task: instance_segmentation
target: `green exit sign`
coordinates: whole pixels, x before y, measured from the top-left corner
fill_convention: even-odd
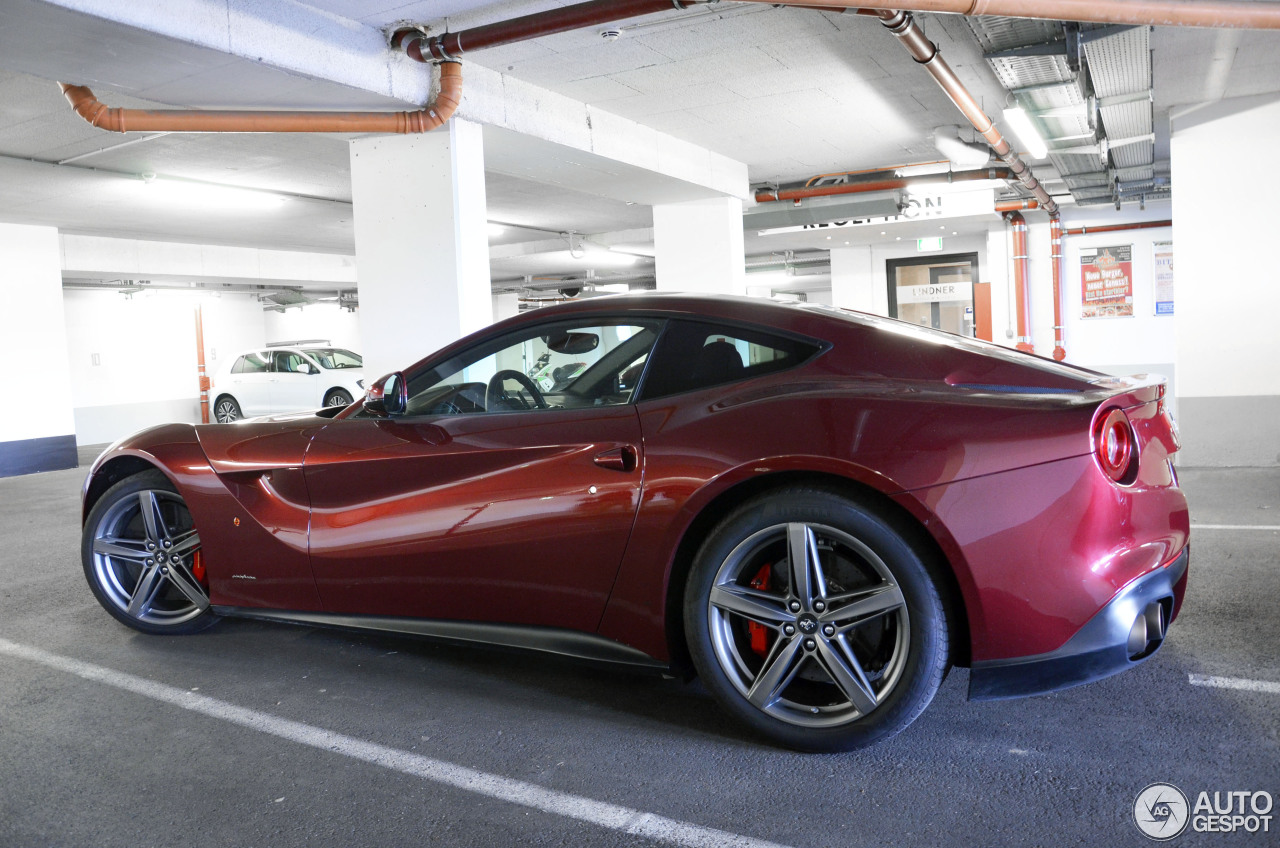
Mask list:
[[[943,248],[943,239],[940,237],[932,237],[930,238],[921,238],[917,240],[917,252],[924,252],[941,251]]]

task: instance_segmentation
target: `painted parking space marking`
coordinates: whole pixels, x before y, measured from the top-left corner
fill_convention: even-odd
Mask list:
[[[355,759],[454,788],[652,840],[694,848],[787,848],[774,843],[673,819],[556,790],[377,744],[300,722],[285,719],[161,683],[31,647],[0,639],[0,654],[21,659],[196,713],[290,741]]]
[[[1240,678],[1223,677],[1195,674],[1188,674],[1190,685],[1215,688],[1235,689],[1272,694],[1280,694],[1280,683]]]
[[[1189,526],[1191,530],[1251,530],[1280,531],[1280,525],[1237,525],[1215,524],[1193,524]]]

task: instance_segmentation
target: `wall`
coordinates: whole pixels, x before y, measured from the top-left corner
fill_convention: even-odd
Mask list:
[[[362,349],[358,314],[332,303],[317,303],[300,308],[291,308],[281,312],[270,310],[263,313],[265,332],[265,341],[270,344],[304,340],[321,340],[335,346],[361,353]]]
[[[940,257],[955,254],[978,253],[979,281],[988,281],[988,241],[980,236],[946,237],[943,251],[922,253],[915,250],[915,241],[880,245],[842,247],[831,249],[831,268],[832,278],[831,301],[836,306],[883,315],[888,315],[888,285],[886,262],[891,259]],[[996,309],[993,291],[993,315]]]
[[[66,346],[67,340],[61,283],[58,230],[48,227],[0,224],[0,290],[4,297],[4,307],[0,311],[0,337],[5,349],[0,361],[0,395],[7,399],[5,415],[0,415],[0,477],[77,466],[77,454]]]
[[[200,420],[195,324],[195,307],[202,307],[207,369],[211,377],[221,363],[241,349],[260,346],[264,339],[262,309],[255,296],[238,294],[202,295],[171,291],[143,291],[128,297],[115,291],[69,290],[65,292],[67,336],[65,354],[69,358],[76,438],[80,444],[93,445],[107,443],[146,427],[173,421],[195,423]]]
[[[1266,165],[1251,169],[1246,184],[1225,178],[1216,166],[1227,150],[1233,162],[1269,162],[1280,130],[1280,95],[1244,98],[1178,110],[1173,114],[1170,150],[1174,197],[1177,303],[1176,362],[1184,463],[1193,465],[1280,466],[1280,368],[1276,368],[1276,325],[1280,310],[1280,293],[1275,270],[1274,198],[1280,193],[1280,173]]]
[[[1168,379],[1171,392],[1175,389],[1176,318],[1172,315],[1155,316],[1153,244],[1173,240],[1172,227],[1064,236],[1061,279],[1066,362],[1110,374],[1125,376],[1143,373],[1158,374]],[[1086,249],[1129,244],[1132,248],[1133,317],[1083,319],[1080,253]],[[1037,355],[1052,356],[1054,345],[1050,230],[1046,215],[1028,211],[1033,338]],[[1145,211],[1131,203],[1118,212],[1112,207],[1064,207],[1062,213],[1063,229],[1171,219],[1172,209],[1167,202],[1147,204]],[[1176,397],[1170,407],[1176,413]]]

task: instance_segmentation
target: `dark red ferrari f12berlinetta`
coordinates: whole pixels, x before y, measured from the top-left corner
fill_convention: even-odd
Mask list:
[[[776,743],[807,750],[847,749],[883,740],[904,728],[927,706],[951,665],[968,666],[971,698],[1005,698],[1053,691],[1122,671],[1154,653],[1179,610],[1187,583],[1189,518],[1171,459],[1178,447],[1161,380],[1119,379],[898,321],[828,308],[739,298],[652,294],[596,298],[526,313],[469,336],[374,385],[361,404],[229,425],[166,424],[123,439],[95,461],[84,488],[83,566],[91,589],[108,612],[132,628],[155,634],[194,632],[223,616],[244,616],[523,648],[680,674],[697,673],[727,712]]]

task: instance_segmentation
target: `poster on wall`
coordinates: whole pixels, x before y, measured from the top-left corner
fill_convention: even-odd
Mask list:
[[[1154,242],[1153,247],[1153,269],[1154,307],[1156,315],[1174,315],[1174,278],[1172,242]]]
[[[1082,318],[1133,317],[1132,245],[1126,245],[1083,249],[1080,254],[1082,293]]]

